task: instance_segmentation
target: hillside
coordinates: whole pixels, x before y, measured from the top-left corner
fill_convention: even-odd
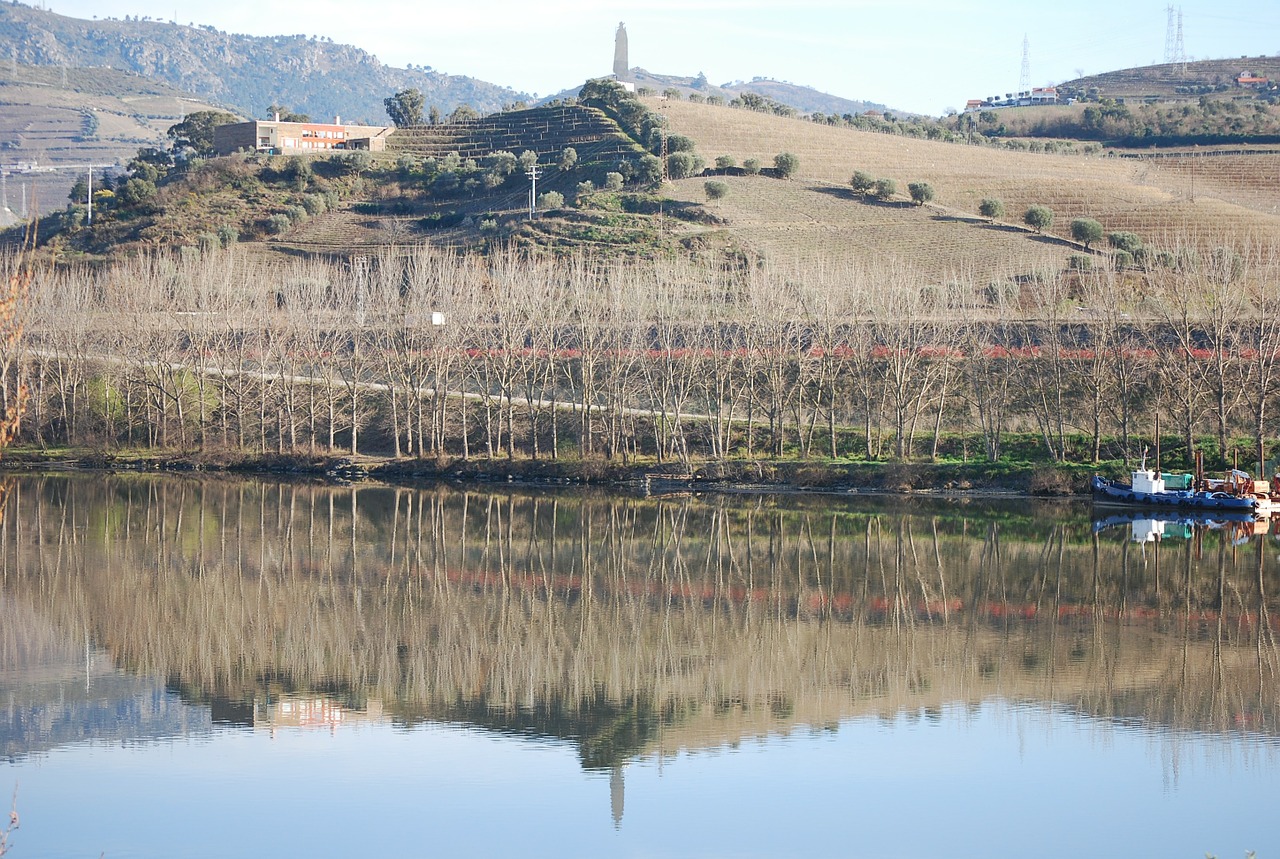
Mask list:
[[[1060,84],[1059,90],[1068,93],[1086,94],[1095,88],[1099,97],[1133,99],[1155,98],[1166,99],[1195,99],[1208,90],[1239,94],[1248,93],[1235,83],[1239,75],[1246,72],[1275,81],[1280,80],[1280,55],[1209,60],[1200,60],[1183,63],[1161,64],[1119,70],[1080,78]]]
[[[140,147],[167,145],[166,130],[188,112],[210,109],[210,105],[167,85],[118,70],[41,67],[0,63],[0,160],[5,176],[5,200],[0,200],[0,226],[23,214],[24,193],[27,212],[48,212],[64,207],[68,192],[83,170],[47,170],[43,168],[77,164],[125,164]]]
[[[383,99],[398,90],[414,86],[424,94],[427,103],[447,112],[464,103],[484,113],[525,98],[524,94],[468,77],[449,75],[425,69],[401,69],[383,65],[376,57],[356,47],[295,35],[263,37],[224,33],[208,26],[197,27],[152,20],[80,20],[18,4],[0,4],[0,41],[10,48],[8,58],[18,63],[43,66],[106,67],[131,71],[250,115],[261,117],[273,102],[319,118],[341,116],[350,122],[384,122]]]
[[[867,132],[728,108],[673,101],[663,107],[675,132],[692,137],[708,161],[722,154],[769,163],[776,153],[787,151],[799,156],[800,172],[785,192],[768,185],[758,201],[735,200],[735,191],[725,199],[729,222],[743,228],[766,256],[789,258],[817,253],[847,254],[854,243],[868,252],[900,255],[935,270],[973,265],[981,272],[995,270],[1001,261],[1048,253],[1063,259],[1075,250],[1067,243],[1055,247],[1014,227],[1015,246],[999,246],[1009,235],[983,226],[976,214],[982,198],[1002,199],[1008,222],[1018,224],[1029,205],[1048,205],[1056,215],[1051,234],[1067,236],[1072,218],[1096,218],[1108,231],[1131,230],[1160,247],[1280,244],[1280,150],[1214,158],[1124,158],[1021,152]],[[927,182],[935,189],[937,210],[907,211],[856,200],[848,185],[854,170],[896,180],[902,202],[908,182]],[[697,196],[701,182],[682,184],[684,197]],[[957,224],[965,224],[964,239],[954,237]],[[832,209],[832,200],[843,202],[838,212]]]
[[[1125,157],[1019,151],[867,131],[688,101],[632,98],[624,113],[643,126],[657,117],[633,112],[660,106],[673,132],[696,145],[696,161],[763,164],[757,175],[736,166],[713,172],[728,192],[711,201],[705,175],[693,174],[655,188],[657,163],[601,108],[578,105],[504,112],[479,120],[398,130],[388,141],[388,152],[303,157],[238,155],[158,176],[151,191],[144,175],[132,190],[118,183],[89,228],[71,212],[46,224],[44,239],[65,254],[114,254],[158,246],[200,247],[226,241],[293,254],[343,256],[379,247],[427,243],[481,251],[511,245],[559,253],[585,249],[596,255],[647,256],[681,254],[789,269],[811,264],[840,266],[889,263],[911,283],[1001,283],[1068,268],[1086,249],[1069,239],[1072,218],[1096,218],[1106,231],[1132,231],[1157,252],[1280,244],[1280,150],[1203,150],[1194,157]],[[897,192],[879,200],[855,194],[848,181],[855,170],[897,182]],[[538,195],[553,197],[537,218],[529,219],[527,164],[535,155],[539,169]],[[1032,205],[1049,206],[1057,217],[1041,234],[1022,225],[1022,214]],[[790,181],[779,180],[770,166],[780,152],[795,153],[801,166]],[[905,192],[912,182],[928,182],[936,196],[926,205],[913,205]],[[977,214],[982,199],[1001,199],[1006,214],[994,222]],[[1092,265],[1109,266],[1105,248],[1094,247]]]

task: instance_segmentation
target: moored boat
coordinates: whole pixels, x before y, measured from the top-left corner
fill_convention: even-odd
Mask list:
[[[1216,511],[1237,511],[1258,515],[1263,499],[1251,493],[1236,492],[1224,485],[1211,488],[1197,488],[1194,481],[1182,480],[1186,475],[1178,475],[1177,486],[1186,488],[1173,488],[1167,485],[1163,474],[1154,470],[1142,468],[1131,472],[1130,484],[1095,476],[1091,482],[1095,503],[1121,506]],[[1268,500],[1263,515],[1270,514],[1270,504]]]

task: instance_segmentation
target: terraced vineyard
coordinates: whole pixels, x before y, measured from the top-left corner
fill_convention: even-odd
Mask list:
[[[498,151],[507,151],[518,155],[526,149],[537,153],[541,162],[554,161],[566,147],[574,147],[581,166],[598,165],[612,169],[622,157],[637,158],[643,151],[598,109],[578,106],[503,112],[473,121],[397,129],[388,140],[388,153],[440,158],[455,152],[461,157],[479,159]]]
[[[981,283],[1012,278],[1046,268],[1061,269],[1073,248],[1067,243],[1032,235],[1017,226],[988,224],[984,219],[955,216],[931,207],[919,207],[905,203],[864,203],[846,187],[806,180],[786,182],[766,177],[724,177],[730,192],[709,207],[728,221],[733,234],[775,266],[798,269],[817,260],[835,264],[880,261],[893,264],[915,282],[936,283],[968,278]],[[683,200],[704,201],[703,179],[688,179],[673,183],[672,196]]]
[[[1280,214],[1280,148],[1268,147],[1264,149],[1229,149],[1219,153],[1182,152],[1142,158],[1144,172],[1139,175],[1142,180],[1186,199],[1215,198],[1269,214]]]
[[[816,125],[808,122],[720,107],[673,101],[663,106],[674,131],[692,137],[707,160],[726,153],[740,161],[755,157],[767,166],[777,152],[790,151],[800,158],[799,180],[845,186],[855,169],[893,179],[904,192],[908,182],[927,181],[936,190],[936,202],[959,213],[976,214],[982,198],[993,197],[1003,200],[1009,221],[1019,222],[1026,208],[1037,203],[1051,207],[1057,216],[1052,232],[1064,234],[1072,218],[1089,217],[1099,220],[1107,230],[1133,230],[1152,243],[1209,246],[1280,242],[1280,216],[1273,201],[1280,197],[1280,174],[1273,161],[1256,162],[1252,179],[1230,173],[1235,168],[1228,161],[1214,180],[1198,185],[1194,198],[1189,192],[1190,179],[1178,177],[1178,169],[1200,169],[1213,176],[1211,167],[1187,168],[1132,159],[1013,152]],[[898,234],[880,251],[897,255],[909,254],[914,239]],[[863,205],[852,217],[859,221],[868,216]],[[851,217],[824,209],[830,217]]]
[[[134,75],[108,69],[66,69],[0,64],[0,164],[12,165],[8,172],[8,204],[19,215],[22,187],[27,193],[29,210],[47,212],[64,206],[77,172],[68,169],[51,172],[20,172],[15,165],[34,162],[43,167],[74,164],[125,164],[141,146],[164,146],[166,130],[186,113],[212,108],[176,90]]]

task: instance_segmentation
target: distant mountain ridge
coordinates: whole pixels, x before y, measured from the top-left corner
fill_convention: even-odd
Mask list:
[[[794,108],[800,113],[818,113],[842,115],[856,115],[871,110],[886,111],[888,106],[880,103],[837,96],[809,87],[762,77],[758,77],[748,82],[735,81],[718,86],[709,83],[703,75],[692,76],[664,75],[636,67],[629,70],[628,81],[639,87],[646,87],[659,92],[672,88],[678,89],[683,95],[719,96],[727,102],[745,93],[752,93],[770,98],[780,103]],[[545,102],[576,95],[578,90],[567,90],[542,100]]]
[[[299,35],[264,37],[225,33],[208,26],[190,26],[154,20],[86,20],[67,17],[14,2],[0,5],[0,42],[11,48],[0,61],[42,66],[105,67],[127,70],[162,82],[247,115],[261,117],[273,102],[320,119],[338,116],[353,122],[387,123],[382,99],[398,90],[414,86],[423,93],[426,103],[447,112],[464,103],[483,113],[529,97],[511,89],[464,76],[450,75],[426,69],[404,69],[383,65],[375,56],[359,48]]]

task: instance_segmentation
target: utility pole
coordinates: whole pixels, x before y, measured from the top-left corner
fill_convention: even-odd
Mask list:
[[[529,220],[536,218],[536,185],[537,179],[541,177],[540,169],[536,163],[526,169],[526,175],[531,182],[529,196]]]

